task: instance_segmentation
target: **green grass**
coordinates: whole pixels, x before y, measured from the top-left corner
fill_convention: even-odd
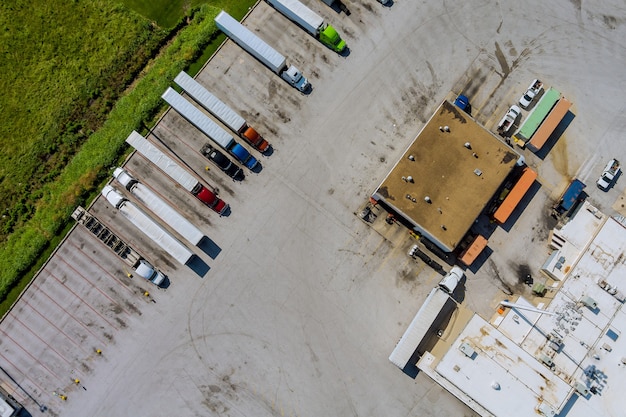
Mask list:
[[[75,89],[55,91],[59,97],[38,97],[48,105],[38,109],[23,101],[23,108],[18,107],[17,100],[12,101],[14,112],[2,120],[10,121],[20,118],[26,107],[45,114],[33,116],[49,123],[50,148],[44,154],[48,160],[57,159],[63,163],[54,165],[55,173],[51,173],[48,166],[38,169],[41,164],[41,153],[33,152],[45,136],[37,127],[31,128],[36,140],[22,135],[22,141],[7,139],[7,150],[13,145],[12,154],[2,156],[15,161],[9,168],[3,164],[2,184],[9,177],[25,172],[30,159],[36,160],[34,173],[47,175],[46,180],[33,180],[34,186],[19,195],[23,197],[23,203],[31,210],[6,238],[0,246],[0,300],[5,299],[11,288],[22,289],[52,250],[58,240],[68,229],[71,213],[76,206],[96,196],[101,185],[110,176],[110,169],[128,151],[123,141],[130,132],[152,122],[166,106],[160,96],[178,72],[197,62],[200,57],[207,57],[220,45],[213,41],[218,33],[212,18],[222,9],[205,6],[194,13],[189,25],[180,31],[174,39],[144,70],[142,77],[135,82],[132,89],[119,99],[100,109],[103,114],[103,124],[94,123],[94,132],[85,127],[86,118],[75,117],[82,111],[92,110],[92,104],[100,98],[89,97],[85,105],[82,87],[102,86],[105,90],[112,84],[119,85],[119,78],[127,75],[124,71],[116,71],[99,63],[93,64],[99,69],[93,81],[75,81]],[[36,96],[42,85],[53,85],[60,76],[72,78],[62,72],[57,76],[53,75],[39,75],[42,84],[22,82],[21,87],[35,91],[24,91],[24,95]],[[60,152],[58,143],[68,131],[75,131],[86,139],[65,148]],[[157,29],[143,21],[143,42],[130,42],[136,47],[134,51],[141,50],[150,37],[145,33],[154,33]],[[248,10],[249,2],[228,10],[236,17],[241,17]],[[82,127],[70,129],[57,122],[63,118],[58,115],[67,116],[67,120]],[[126,13],[141,22],[139,18],[119,7],[112,7],[117,13]],[[75,58],[84,65],[95,62],[93,58],[87,57],[82,60]],[[124,60],[118,57],[117,68],[127,68]],[[94,74],[87,68],[76,71],[87,76]],[[72,106],[66,96],[76,95]],[[79,47],[74,53],[81,54],[86,47]],[[11,126],[13,134],[23,133]],[[22,123],[22,127],[28,127],[26,123],[16,120],[15,124]],[[25,78],[32,80],[36,76],[28,74]],[[119,53],[128,59],[131,53]],[[108,44],[107,51],[116,48]],[[0,75],[7,87],[6,77]],[[118,24],[111,25],[121,31]],[[56,106],[57,101],[65,105]],[[90,38],[82,35],[81,39]]]
[[[149,60],[160,48],[169,32],[153,26],[149,20],[122,6],[106,0],[63,2],[13,0],[0,3],[0,50],[2,54],[0,61],[0,136],[0,241],[34,215],[39,199],[43,199],[42,186],[54,180],[88,136],[101,126],[115,102]]]
[[[226,0],[213,1],[209,0],[120,0],[124,5],[153,21],[160,27],[169,28],[175,26],[183,17],[187,15],[191,9],[195,9],[204,4],[208,4],[216,8],[228,10],[233,17],[240,19],[255,2],[254,1]]]

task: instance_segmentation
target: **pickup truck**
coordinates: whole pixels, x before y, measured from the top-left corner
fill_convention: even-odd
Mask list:
[[[608,162],[601,175],[597,181],[597,187],[604,191],[608,191],[608,190],[615,179],[621,171],[621,167],[619,162],[617,159],[613,159]]]
[[[512,105],[504,116],[498,124],[497,129],[501,135],[506,134],[510,130],[518,116],[521,114],[521,110],[517,105]]]
[[[522,108],[527,109],[535,98],[543,88],[543,84],[540,80],[536,79],[532,81],[527,90],[519,100],[519,103]]]

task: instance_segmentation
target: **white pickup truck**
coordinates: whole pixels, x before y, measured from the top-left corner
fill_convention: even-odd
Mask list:
[[[621,171],[621,167],[619,162],[617,159],[613,159],[608,162],[601,175],[597,181],[597,186],[602,190],[607,192],[610,186]]]
[[[535,98],[540,92],[543,88],[543,84],[540,80],[536,79],[532,81],[527,90],[519,100],[519,103],[522,108],[527,109]]]
[[[520,114],[521,110],[518,106],[514,105],[509,108],[507,112],[497,125],[497,129],[499,133],[503,135],[509,131],[513,125],[515,121]]]

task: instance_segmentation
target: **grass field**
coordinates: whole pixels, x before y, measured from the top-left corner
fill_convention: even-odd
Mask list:
[[[38,200],[43,198],[40,187],[56,178],[83,141],[102,124],[116,100],[159,47],[169,33],[152,25],[149,20],[121,6],[106,0],[96,0],[77,2],[51,2],[44,0],[27,1],[17,0],[0,3],[0,27],[4,28],[0,42],[3,58],[0,62],[0,120],[0,138],[2,149],[0,158],[0,240],[22,225],[36,210]]]
[[[0,60],[0,83],[4,94],[0,95],[0,114],[4,123],[0,127],[0,214],[0,300],[5,299],[10,289],[31,277],[35,267],[44,261],[40,258],[52,249],[50,244],[66,231],[72,209],[96,195],[98,185],[110,175],[106,168],[128,152],[123,141],[129,132],[151,122],[164,107],[160,95],[175,75],[218,47],[215,38],[216,29],[212,20],[222,7],[222,2],[215,2],[216,6],[190,12],[192,17],[183,20],[186,6],[167,13],[171,22],[185,22],[171,30],[161,28],[152,22],[163,22],[164,15],[145,18],[123,6],[100,0],[54,3],[54,7],[42,0],[26,3],[19,0],[0,4],[0,21],[5,29],[2,33],[2,51],[5,59]],[[248,9],[250,2],[229,3],[228,11],[240,18]],[[145,14],[141,2],[127,5]]]

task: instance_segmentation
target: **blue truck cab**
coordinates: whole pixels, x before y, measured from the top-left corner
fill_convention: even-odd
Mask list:
[[[229,150],[232,155],[236,157],[238,161],[245,165],[250,170],[254,169],[258,165],[258,160],[251,155],[241,144],[236,144]]]

